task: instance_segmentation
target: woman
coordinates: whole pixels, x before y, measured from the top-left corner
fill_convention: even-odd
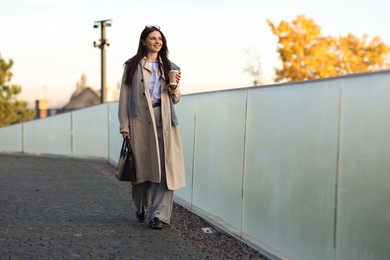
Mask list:
[[[173,202],[173,191],[185,186],[184,164],[176,114],[173,105],[180,101],[181,95],[179,84],[175,86],[169,85],[169,71],[173,69],[180,70],[177,66],[168,59],[168,49],[166,39],[158,26],[146,26],[141,34],[137,54],[126,62],[121,85],[118,113],[121,133],[124,138],[129,137],[135,159],[137,175],[137,181],[132,184],[132,194],[136,209],[136,216],[139,222],[149,221],[149,226],[154,229],[162,229],[164,224],[170,224]],[[177,84],[181,80],[179,72],[176,77]]]

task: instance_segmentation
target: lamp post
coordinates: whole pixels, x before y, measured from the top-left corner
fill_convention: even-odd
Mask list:
[[[106,101],[106,53],[106,49],[110,44],[109,40],[107,39],[106,38],[106,27],[110,27],[112,24],[112,20],[110,19],[106,19],[108,20],[104,20],[96,21],[94,23],[94,28],[101,28],[101,37],[98,41],[94,41],[93,43],[94,47],[97,47],[101,49],[101,103],[107,102]]]

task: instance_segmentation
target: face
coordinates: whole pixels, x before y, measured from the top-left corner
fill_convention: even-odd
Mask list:
[[[144,41],[143,39],[143,44],[145,45],[148,52],[150,52],[155,53],[160,51],[163,44],[161,33],[158,31],[152,31],[147,37]]]

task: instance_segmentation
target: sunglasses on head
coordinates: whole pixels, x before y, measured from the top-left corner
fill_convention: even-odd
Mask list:
[[[144,28],[147,29],[155,29],[160,30],[160,26],[152,25],[148,25]]]

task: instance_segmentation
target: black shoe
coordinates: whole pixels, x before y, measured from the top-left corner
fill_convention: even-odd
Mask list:
[[[138,221],[143,223],[144,222],[146,221],[147,215],[145,209],[144,205],[143,207],[142,205],[142,211],[139,215],[136,211],[136,217]]]
[[[160,219],[156,217],[154,219],[149,222],[149,226],[153,229],[161,230],[163,227],[163,225]]]

